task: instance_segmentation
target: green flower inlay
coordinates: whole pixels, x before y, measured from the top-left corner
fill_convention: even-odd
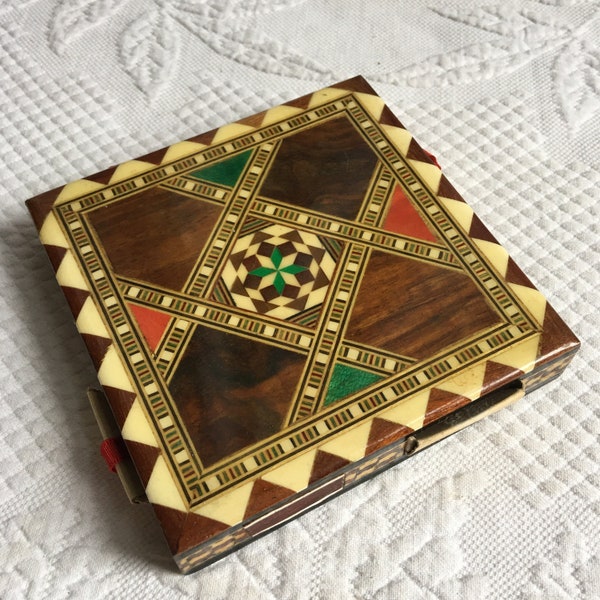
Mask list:
[[[250,272],[250,275],[254,275],[263,278],[272,274],[275,274],[275,276],[273,284],[278,294],[281,295],[286,285],[286,282],[282,274],[288,274],[295,275],[308,269],[307,267],[293,264],[283,267],[281,265],[283,258],[279,249],[275,247],[272,252],[270,259],[273,267],[262,266],[255,269]]]

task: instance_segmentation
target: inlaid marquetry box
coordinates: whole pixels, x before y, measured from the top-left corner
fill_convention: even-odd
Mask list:
[[[360,76],[33,198],[27,203],[93,362],[117,428],[103,448],[128,483],[130,496],[145,496],[153,506],[179,568],[186,573],[208,563],[557,376],[579,348],[576,338],[472,211],[438,167]],[[136,468],[139,489],[128,470],[124,447]],[[102,395],[92,394],[96,410],[102,414]],[[106,417],[99,417],[105,432],[111,432]]]

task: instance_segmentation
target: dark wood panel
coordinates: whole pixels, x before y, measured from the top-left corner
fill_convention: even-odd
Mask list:
[[[401,257],[375,251],[369,260],[358,294],[347,333],[348,339],[367,344],[400,354],[417,358],[427,358],[445,347],[501,320],[487,303],[471,279],[466,275],[450,270]]]
[[[223,458],[280,430],[302,372],[305,356],[252,340],[205,327],[197,327],[170,385],[171,392],[201,459],[205,465],[210,465]]]
[[[88,217],[100,240],[116,274],[134,279],[138,279],[164,287],[177,290],[182,288],[213,228],[221,211],[220,207],[194,199],[160,188],[152,188],[120,201],[97,209],[89,213]]]
[[[347,219],[355,219],[368,187],[370,179],[377,161],[377,157],[346,117],[338,117],[284,139],[268,175],[260,191],[262,195],[290,203],[299,207],[311,209]]]

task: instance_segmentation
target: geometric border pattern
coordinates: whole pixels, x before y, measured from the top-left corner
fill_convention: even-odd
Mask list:
[[[244,522],[254,487],[260,482],[285,490],[288,495],[307,489],[320,452],[350,462],[362,460],[369,452],[370,433],[376,419],[398,424],[410,431],[423,427],[432,393],[439,390],[474,400],[494,385],[487,376],[490,368],[499,365],[513,370],[515,376],[532,371],[549,358],[538,354],[546,312],[546,301],[520,271],[410,134],[399,124],[381,100],[361,79],[355,79],[189,140],[38,197],[29,202],[30,209],[82,335],[97,365],[99,378],[120,421],[121,429],[144,482],[149,500],[158,507],[174,512],[193,513],[211,523],[214,531]],[[404,157],[404,165],[396,165],[392,157],[389,169],[408,167],[407,186],[427,210],[430,220],[439,227],[444,213],[451,223],[444,236],[455,236],[460,260],[469,262],[471,254],[482,263],[476,267],[491,272],[489,292],[494,294],[500,279],[506,282],[498,296],[506,296],[516,308],[515,320],[506,330],[522,342],[506,344],[488,360],[472,361],[471,367],[450,378],[443,373],[422,381],[419,375],[407,376],[409,360],[393,385],[387,383],[358,403],[355,398],[334,409],[338,415],[345,409],[350,416],[377,398],[383,408],[321,444],[307,446],[307,450],[196,506],[182,491],[176,473],[186,478],[185,465],[191,461],[181,431],[177,431],[178,417],[164,406],[156,410],[152,406],[152,396],[160,393],[153,377],[136,381],[124,366],[144,361],[144,347],[129,351],[140,337],[135,324],[118,300],[120,295],[108,276],[102,256],[95,256],[84,273],[72,249],[77,248],[83,260],[94,251],[82,242],[89,233],[77,215],[98,202],[105,202],[157,183],[158,179],[178,181],[179,190],[187,182],[178,175],[246,144],[249,136],[267,150],[265,156],[256,156],[255,166],[267,163],[273,151],[269,141],[291,119],[303,120],[316,110],[334,111],[335,102],[345,102],[344,109],[368,115],[362,128],[382,131],[389,146]],[[190,289],[196,295],[208,284],[210,260],[200,265]],[[231,227],[244,218],[245,202],[229,214]],[[279,208],[267,199],[259,199],[276,219]],[[226,194],[211,190],[214,202],[228,202]],[[365,259],[350,253],[344,258],[346,266]],[[221,239],[229,237],[226,220]],[[175,554],[187,548],[172,544]],[[204,299],[206,311],[215,309]],[[302,332],[296,342],[303,348]],[[449,364],[450,373],[460,364]],[[189,323],[189,314],[180,323]],[[310,337],[305,348],[310,353]]]

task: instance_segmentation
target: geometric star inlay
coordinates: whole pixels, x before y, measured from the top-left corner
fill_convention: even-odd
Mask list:
[[[238,239],[234,246],[221,275],[221,280],[236,306],[249,311],[282,319],[286,319],[323,302],[335,267],[334,259],[321,239],[315,234],[278,225],[272,225],[262,230],[251,233]]]

